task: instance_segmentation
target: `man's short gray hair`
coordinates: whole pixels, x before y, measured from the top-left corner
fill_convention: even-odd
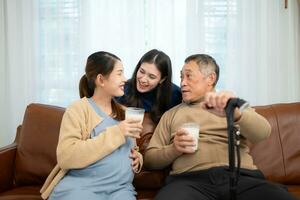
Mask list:
[[[204,75],[208,75],[213,72],[216,74],[216,79],[213,85],[214,86],[216,85],[219,78],[219,67],[214,58],[206,54],[195,54],[190,56],[185,59],[185,63],[192,61],[196,62],[199,67],[199,69]]]

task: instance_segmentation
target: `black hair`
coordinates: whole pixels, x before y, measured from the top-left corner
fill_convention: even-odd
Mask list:
[[[152,107],[150,113],[151,119],[156,123],[158,122],[164,112],[169,109],[171,103],[172,93],[172,66],[171,61],[168,55],[163,52],[156,49],[152,49],[143,55],[137,64],[130,80],[129,81],[129,89],[128,94],[126,97],[125,104],[128,106],[143,107],[140,97],[139,93],[136,86],[136,76],[139,69],[143,62],[144,63],[154,64],[161,73],[161,80],[164,79],[163,83],[159,83],[155,89],[155,102]]]

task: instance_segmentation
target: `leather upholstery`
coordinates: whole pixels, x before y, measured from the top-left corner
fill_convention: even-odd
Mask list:
[[[16,139],[14,143],[0,149],[0,200],[30,200],[41,199],[39,190],[44,181],[56,163],[56,147],[58,139],[60,123],[64,112],[64,108],[40,104],[30,104],[27,108],[24,116],[23,123],[17,129]],[[299,132],[300,128],[300,103],[279,104],[255,107],[258,112],[267,118],[272,127],[272,132],[269,138],[257,144],[251,146],[251,153],[257,166],[262,170],[265,175],[269,180],[287,185],[290,192],[295,193],[300,199],[300,136]],[[138,193],[138,200],[144,200],[153,199],[157,191],[163,184],[164,180],[168,173],[168,170],[148,171],[144,169],[140,173],[135,176],[134,184]],[[144,120],[142,137],[137,142],[140,148],[140,152],[144,153],[155,128],[155,126],[146,113]]]
[[[266,140],[262,141],[251,148],[251,154],[254,158],[254,162],[269,180],[287,185],[290,192],[294,193],[300,199],[300,103],[289,103],[285,104],[278,104],[266,106],[260,106],[256,107],[256,111],[265,117],[271,125],[272,129],[271,137]]]
[[[23,124],[21,129],[20,136],[17,143],[18,145],[15,161],[15,185],[24,185],[43,184],[45,179],[48,175],[50,170],[52,170],[56,161],[56,149],[54,148],[57,144],[58,140],[58,132],[64,111],[62,108],[54,109],[40,105],[29,105],[24,117]]]

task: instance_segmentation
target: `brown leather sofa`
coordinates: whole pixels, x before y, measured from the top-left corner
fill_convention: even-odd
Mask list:
[[[17,129],[16,139],[14,143],[0,149],[0,200],[30,200],[41,199],[39,191],[46,178],[56,163],[56,154],[55,154],[61,120],[64,112],[64,108],[40,104],[30,104],[27,108],[24,117],[23,123]],[[280,104],[256,107],[257,111],[268,119],[272,127],[272,134],[268,139],[255,145],[251,145],[251,152],[255,162],[269,180],[287,185],[289,191],[293,193],[300,199],[300,102],[298,103]],[[167,170],[155,171],[142,170],[134,179],[134,184],[138,193],[138,199],[152,199],[157,191],[162,185],[167,174]],[[142,138],[137,142],[143,154],[155,127],[146,114],[143,124],[144,128]]]

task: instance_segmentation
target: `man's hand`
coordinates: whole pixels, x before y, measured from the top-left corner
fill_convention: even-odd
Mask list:
[[[205,94],[204,100],[202,103],[202,108],[221,117],[225,117],[226,116],[225,112],[225,108],[229,99],[233,98],[237,98],[236,97],[232,92],[226,91],[222,91],[220,92],[209,92]],[[240,119],[241,115],[241,113],[239,109],[237,107],[234,112],[234,120],[236,121]]]
[[[174,141],[174,145],[175,149],[180,153],[178,154],[189,153],[193,153],[196,151],[192,148],[196,145],[194,140],[192,136],[189,136],[187,132],[183,129],[179,129],[176,133],[176,134],[173,141]]]

